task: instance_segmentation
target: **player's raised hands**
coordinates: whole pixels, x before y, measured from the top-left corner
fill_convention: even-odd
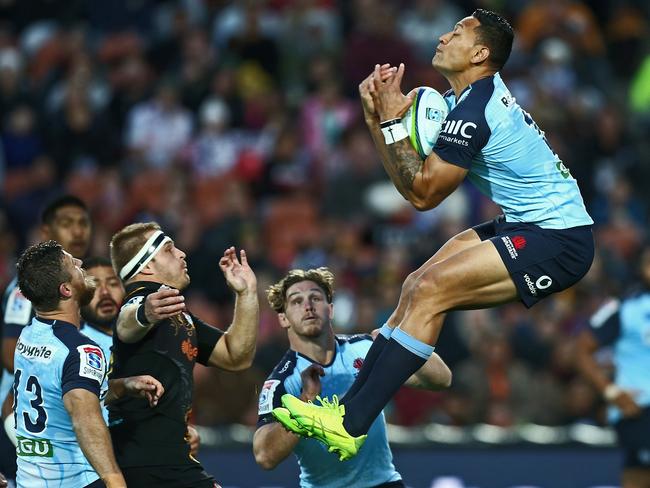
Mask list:
[[[238,294],[249,292],[257,293],[256,288],[257,284],[255,275],[248,263],[246,253],[243,249],[240,252],[239,260],[234,246],[225,250],[224,254],[220,260],[219,265],[223,273],[229,287]]]
[[[401,84],[405,69],[405,65],[401,62],[398,68],[394,75],[382,80],[381,69],[380,65],[375,65],[372,81],[369,85],[369,92],[372,98],[374,108],[376,113],[381,121],[393,119],[400,117],[407,111],[412,102],[414,91],[410,92],[408,97],[401,92]]]
[[[368,77],[359,84],[359,92],[364,113],[366,119],[378,119],[375,109],[372,97],[370,93],[370,85],[372,84],[378,68],[379,77],[381,81],[385,81],[396,73],[397,69],[396,67],[392,67],[387,63],[382,65],[376,65],[374,70],[370,73]]]
[[[321,386],[320,377],[324,376],[325,374],[323,367],[317,364],[312,364],[301,373],[302,389],[301,400],[306,401],[315,399],[321,392]]]
[[[144,304],[144,311],[148,323],[152,324],[165,319],[170,318],[185,310],[185,303],[184,298],[178,289],[163,286],[157,291],[148,295],[145,299]]]

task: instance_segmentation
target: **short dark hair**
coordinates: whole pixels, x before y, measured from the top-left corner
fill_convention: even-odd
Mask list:
[[[110,252],[112,264],[114,269],[119,276],[122,269],[141,249],[147,241],[145,234],[150,231],[156,231],[161,229],[159,224],[155,222],[149,222],[145,223],[136,223],[128,225],[113,235],[110,244]]]
[[[511,53],[514,36],[512,26],[502,17],[496,13],[485,9],[478,9],[473,12],[472,16],[478,20],[480,24],[476,29],[478,42],[487,46],[491,52],[488,60],[493,67],[499,70],[505,65]]]
[[[112,263],[108,258],[101,256],[92,256],[94,257],[89,257],[83,260],[82,267],[83,269],[88,270],[97,267],[112,267]]]
[[[88,207],[81,199],[73,195],[63,195],[49,202],[43,210],[41,214],[41,223],[45,225],[51,225],[54,221],[56,216],[56,212],[61,208],[69,206],[74,206],[80,208],[88,214]]]
[[[20,257],[17,264],[17,277],[19,289],[25,297],[31,301],[35,309],[39,311],[50,311],[56,309],[60,301],[59,284],[70,281],[71,276],[63,265],[64,255],[63,247],[53,239],[29,247]]]
[[[290,271],[278,282],[270,286],[267,290],[267,298],[270,305],[277,313],[284,313],[286,306],[287,299],[286,294],[288,289],[294,284],[305,281],[312,281],[318,285],[323,291],[328,303],[332,303],[334,291],[334,274],[326,267],[318,267],[320,268],[307,270],[299,269],[294,269]]]

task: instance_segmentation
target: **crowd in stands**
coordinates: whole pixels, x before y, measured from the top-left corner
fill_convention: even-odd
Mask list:
[[[259,280],[260,293],[291,267],[329,266],[336,274],[335,323],[339,334],[366,333],[381,325],[396,305],[403,279],[456,232],[496,216],[500,210],[467,183],[437,209],[419,214],[400,197],[386,176],[361,116],[357,87],[376,63],[407,64],[403,91],[424,84],[446,92],[445,80],[429,66],[439,36],[476,8],[490,8],[505,15],[517,31],[514,52],[502,75],[520,104],[530,112],[581,187],[587,207],[595,221],[596,258],[590,273],[575,287],[526,311],[522,304],[450,314],[436,349],[453,371],[452,388],[438,393],[401,389],[388,412],[391,422],[407,425],[433,421],[462,426],[479,422],[507,426],[529,421],[549,425],[603,421],[603,402],[574,369],[574,337],[606,297],[623,292],[635,279],[637,252],[647,239],[650,169],[650,5],[646,0],[182,0],[175,1],[9,0],[0,3],[0,284],[5,285],[14,277],[17,254],[37,238],[38,212],[49,198],[63,192],[74,193],[90,205],[94,223],[92,254],[107,256],[112,233],[132,221],[157,220],[186,253],[192,282],[186,295],[190,309],[210,323],[227,326],[233,297],[218,273],[218,260],[226,246],[244,247]],[[256,365],[245,373],[230,374],[197,367],[195,421],[200,425],[255,424],[258,387],[289,345],[264,297]]]

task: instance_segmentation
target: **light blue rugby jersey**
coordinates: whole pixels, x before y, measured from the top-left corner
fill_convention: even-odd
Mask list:
[[[103,352],[107,365],[110,365],[111,349],[113,342],[112,335],[106,333],[95,327],[94,327],[87,322],[83,322],[81,328],[81,333],[99,345]],[[108,375],[106,375],[101,388],[101,394],[100,398],[103,400],[108,389]],[[108,426],[108,410],[102,400],[101,406],[104,419]]]
[[[21,332],[23,327],[29,324],[34,315],[31,303],[28,299],[23,296],[18,287],[16,278],[14,278],[7,287],[4,294],[2,302],[2,338],[18,338]],[[13,383],[13,374],[0,366],[2,373],[0,380],[0,402],[4,401]]]
[[[90,391],[98,396],[106,373],[106,363],[102,349],[70,323],[34,318],[31,324],[23,329],[19,338],[14,357],[15,370],[14,391],[16,402],[14,417],[16,424],[18,464],[17,483],[18,487],[81,488],[93,482],[99,478],[81,451],[74,432],[71,419],[63,403],[63,396],[70,390],[80,388]]]
[[[354,458],[345,462],[340,462],[335,454],[328,452],[326,447],[317,440],[301,438],[294,451],[300,467],[300,486],[304,488],[346,487],[367,488],[402,479],[392,463],[392,455],[387,438],[383,412],[371,426],[365,444]],[[370,335],[355,336],[336,338],[336,351],[332,364],[324,365],[325,376],[321,377],[322,396],[330,398],[335,394],[342,397],[352,384],[372,343]],[[275,421],[271,414],[272,409],[281,406],[281,396],[287,392],[300,397],[302,385],[300,373],[315,362],[304,356],[290,349],[265,382],[260,394],[258,427],[267,423]]]
[[[450,110],[434,148],[437,155],[449,163],[469,169],[468,178],[479,190],[502,208],[507,222],[522,222],[535,224],[543,228],[562,229],[593,224],[587,212],[576,181],[549,145],[542,132],[530,116],[518,105],[498,74],[478,80],[463,91],[458,100],[450,89],[444,96]]]
[[[623,389],[635,393],[635,401],[642,407],[650,407],[650,290],[646,289],[632,294],[621,301],[617,300],[611,300],[602,306],[592,317],[590,321],[590,327],[598,342],[602,346],[612,346],[616,371],[615,376],[615,384]],[[621,417],[620,411],[614,407],[610,407],[608,414],[610,422],[617,422]]]

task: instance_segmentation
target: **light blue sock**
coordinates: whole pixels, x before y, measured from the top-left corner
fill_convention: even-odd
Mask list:
[[[426,360],[431,356],[435,349],[436,348],[415,338],[399,328],[394,328],[391,338],[408,350],[414,354],[418,355]]]
[[[393,332],[395,329],[391,327],[386,323],[385,322],[379,330],[379,333],[383,336],[388,340],[391,336]]]

